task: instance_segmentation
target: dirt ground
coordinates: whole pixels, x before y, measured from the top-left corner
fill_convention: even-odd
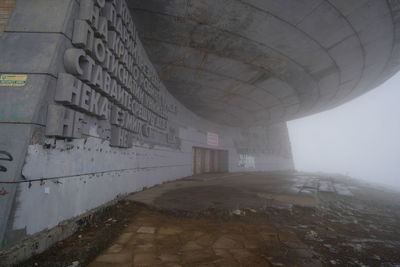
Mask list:
[[[44,253],[18,266],[87,266],[91,267],[120,266],[389,266],[400,266],[400,194],[347,179],[312,175],[300,175],[253,173],[254,174],[206,175],[185,179],[155,187],[130,196],[107,210],[93,223],[84,227],[75,234]]]

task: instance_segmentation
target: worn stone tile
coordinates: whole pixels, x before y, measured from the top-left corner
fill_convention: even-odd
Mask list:
[[[213,248],[216,249],[226,249],[235,248],[239,248],[241,247],[240,244],[230,238],[226,237],[227,236],[222,236],[213,244]]]
[[[154,237],[158,240],[166,239],[170,238],[170,235],[166,235],[160,234],[159,233]]]
[[[212,253],[206,250],[196,250],[194,251],[188,251],[183,254],[183,262],[186,263],[190,264],[204,262],[208,262],[212,261],[216,259],[216,256]]]
[[[260,226],[259,225],[251,224],[247,224],[249,225],[245,225],[244,224],[243,229],[245,233],[254,234],[258,234],[262,231]]]
[[[313,254],[312,250],[304,249],[289,249],[287,253],[288,257],[293,258],[299,259],[300,258],[312,258],[314,254]]]
[[[168,238],[156,240],[155,242],[157,245],[157,247],[163,250],[171,248],[181,247],[183,245],[181,241],[178,236],[172,235],[171,234]]]
[[[134,250],[134,254],[138,254],[143,253],[150,252],[155,250],[155,246],[151,243],[149,243],[145,244],[137,245]]]
[[[173,227],[161,227],[158,231],[159,234],[166,235],[174,235],[178,234],[182,232],[182,229],[181,228]]]
[[[310,260],[305,260],[304,262],[305,266],[312,267],[321,267],[325,265],[320,261],[316,259],[308,259]]]
[[[274,261],[270,263],[273,265],[271,266],[276,267],[280,267],[283,266],[281,267],[286,266],[284,263],[278,261]]]
[[[266,255],[270,256],[279,257],[284,256],[287,250],[288,249],[283,248],[281,244],[280,243],[276,241],[276,242],[263,245],[263,249],[264,249]]]
[[[128,233],[124,233],[118,237],[118,239],[114,242],[116,243],[124,245],[125,244],[132,238],[133,234],[134,233],[126,232]]]
[[[153,266],[157,264],[158,263],[156,255],[153,253],[140,253],[138,254],[134,254],[133,259],[134,266]]]
[[[307,249],[308,247],[307,245],[301,242],[297,241],[287,241],[283,242],[284,245],[290,248],[295,249]]]
[[[114,244],[108,248],[106,252],[109,253],[118,253],[122,251],[123,247],[122,245],[118,244]]]
[[[150,266],[171,266],[175,265],[190,266],[199,266],[200,264],[220,266],[268,266],[268,263],[259,260],[270,256],[272,261],[275,265],[296,266],[321,266],[320,262],[315,261],[316,257],[299,238],[305,231],[316,230],[320,238],[326,240],[330,233],[336,233],[332,230],[322,230],[318,228],[325,228],[324,222],[333,227],[331,223],[318,216],[306,218],[304,223],[295,228],[293,226],[301,216],[315,215],[313,210],[298,210],[294,208],[291,213],[283,211],[266,210],[265,214],[258,214],[250,218],[231,219],[207,218],[191,218],[181,217],[177,218],[153,211],[138,216],[151,216],[139,224],[131,225],[125,228],[129,232],[133,232],[134,236],[123,247],[123,251],[129,248],[129,252],[136,254],[148,253],[146,249],[150,243],[154,245],[154,249],[150,250],[156,257],[156,261]],[[140,226],[150,226],[156,227],[155,234],[136,233]],[[182,250],[188,243],[198,245],[204,249]],[[118,266],[118,263],[105,263],[96,262],[95,267]],[[236,245],[227,245],[219,239],[223,237],[230,239]],[[317,252],[322,252],[318,245],[318,240],[310,240],[307,244],[314,242]],[[234,247],[232,248],[214,248],[214,244],[223,247]],[[317,224],[322,226],[314,227],[314,218]],[[348,227],[340,226],[343,230],[347,231]],[[297,220],[291,221],[291,215]],[[144,250],[134,250],[139,247]],[[310,226],[308,219],[313,222]],[[104,254],[111,254],[108,250]],[[246,253],[253,253],[251,257]],[[182,231],[176,231],[176,227]],[[207,255],[209,249],[211,254]],[[336,231],[340,233],[346,231]],[[355,226],[351,225],[353,230]],[[359,234],[364,234],[364,231]]]
[[[273,257],[267,257],[268,261],[273,265],[271,266],[287,266],[288,259],[287,255],[281,255],[283,256],[275,255],[271,256]],[[292,266],[291,264],[290,266]]]
[[[251,257],[254,255],[248,251],[249,250],[238,248],[240,249],[229,249],[229,251],[233,257],[237,260],[240,260]]]
[[[281,242],[288,241],[299,241],[299,240],[297,236],[294,232],[289,231],[285,231],[283,232],[279,232],[279,239]]]
[[[235,260],[233,259],[220,259],[215,261],[214,262],[215,266],[222,267],[228,267],[241,266],[241,264]]]
[[[274,232],[261,232],[260,234],[263,239],[269,241],[276,241],[280,240],[278,238],[278,234]]]
[[[185,237],[186,236],[189,238],[193,239],[197,239],[205,235],[205,233],[200,231],[192,231],[185,233]]]
[[[145,240],[154,239],[155,237],[155,235],[151,234],[136,234],[135,238],[140,239],[147,239]]]
[[[221,233],[226,234],[238,233],[242,233],[243,231],[242,227],[238,226],[224,226],[224,227],[221,231]]]
[[[196,267],[213,267],[217,266],[213,263],[204,263],[200,264],[196,264]]]
[[[130,239],[128,243],[127,242],[127,246],[132,247],[139,243],[140,240],[135,237],[131,239]]]
[[[149,214],[139,214],[138,218],[135,219],[134,224],[138,225],[142,225],[147,224],[151,222],[150,218],[149,216],[148,218]]]
[[[173,263],[180,262],[180,257],[178,255],[172,254],[162,253],[159,257],[160,260],[165,263],[169,263],[171,262]]]
[[[231,259],[232,257],[232,256],[227,249],[214,249],[215,254],[220,257],[225,258]]]
[[[246,240],[247,236],[244,234],[237,234],[233,229],[232,232],[225,235],[224,236],[228,238],[238,242],[239,243],[244,242],[242,241]]]
[[[205,234],[201,236],[200,237],[195,239],[197,244],[202,245],[200,246],[206,247],[210,246],[214,243],[214,239],[211,235]]]
[[[128,225],[125,229],[125,231],[132,232],[136,232],[139,228],[140,226],[137,224],[132,224]]]
[[[182,248],[183,251],[197,250],[204,249],[194,241],[190,241],[186,243]]]
[[[273,225],[266,224],[268,225],[263,225],[259,226],[260,230],[260,232],[269,232],[273,233],[277,232],[277,228]]]
[[[132,258],[132,254],[127,252],[125,252],[123,253],[104,254],[103,254],[97,257],[96,260],[96,261],[106,263],[119,263],[126,263],[130,262]]]
[[[259,247],[259,245],[257,241],[253,240],[245,240],[243,243],[245,248],[248,249],[255,249]]]
[[[156,228],[154,227],[146,226],[142,226],[135,232],[142,234],[154,234],[156,232]]]

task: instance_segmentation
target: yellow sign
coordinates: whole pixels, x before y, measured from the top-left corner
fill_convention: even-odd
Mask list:
[[[4,74],[0,75],[0,87],[5,86],[25,86],[27,78],[27,75],[19,74]]]

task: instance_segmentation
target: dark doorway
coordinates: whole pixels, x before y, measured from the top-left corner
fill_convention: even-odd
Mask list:
[[[211,149],[198,147],[193,147],[193,174],[211,173],[228,172],[228,151],[224,150]]]

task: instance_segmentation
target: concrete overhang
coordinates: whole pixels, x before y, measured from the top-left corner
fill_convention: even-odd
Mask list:
[[[232,126],[249,126],[264,125],[293,119],[335,107],[379,85],[398,70],[398,44],[392,16],[398,11],[391,1],[362,0],[358,1],[292,0],[195,0],[143,0],[128,2],[145,47],[162,80],[170,92],[188,108],[197,114],[211,121]]]

